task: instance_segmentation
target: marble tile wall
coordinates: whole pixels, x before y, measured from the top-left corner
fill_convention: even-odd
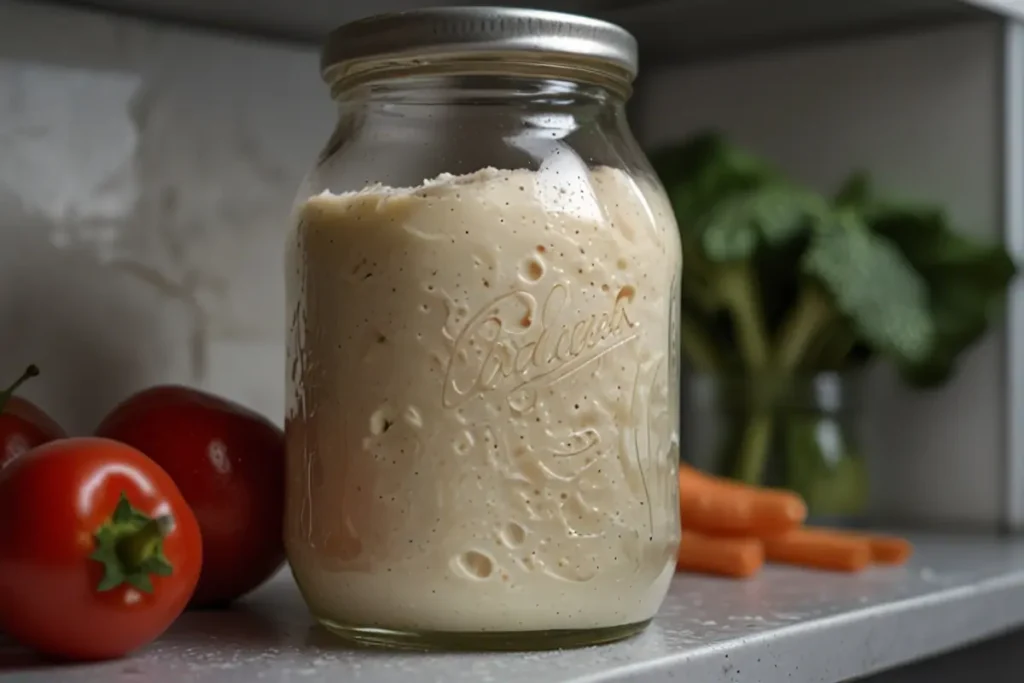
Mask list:
[[[325,86],[319,80],[316,49],[273,44],[53,6],[0,0],[0,385],[34,361],[44,373],[24,390],[73,432],[88,431],[117,400],[146,385],[167,381],[191,384],[222,393],[279,420],[283,411],[283,233],[296,187],[328,135],[335,115]]]

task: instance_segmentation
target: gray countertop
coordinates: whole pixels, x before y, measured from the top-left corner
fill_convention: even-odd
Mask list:
[[[231,611],[186,613],[158,642],[129,659],[105,664],[52,667],[11,645],[0,642],[0,680],[21,683],[390,683],[413,681],[420,683],[586,683],[686,681],[690,683],[792,683],[797,682],[834,683],[892,667],[1024,625],[1024,541],[918,537],[915,560],[907,568],[871,570],[856,577],[770,566],[758,579],[742,582],[679,574],[659,615],[648,631],[631,640],[612,645],[568,651],[519,654],[456,654],[434,655],[346,649],[311,622],[287,571]]]

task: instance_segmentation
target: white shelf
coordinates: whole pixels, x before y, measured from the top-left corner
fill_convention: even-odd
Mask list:
[[[634,32],[641,42],[644,59],[649,62],[686,60],[795,41],[824,40],[845,35],[982,16],[993,12],[1024,19],[1024,2],[1014,0],[776,0],[503,0],[491,4],[531,7],[588,14],[616,21]],[[448,0],[186,0],[70,0],[79,4],[129,13],[317,44],[330,29],[341,23],[374,13],[440,5],[485,4]]]
[[[676,578],[667,601],[653,625],[639,637],[618,644],[578,650],[524,654],[416,654],[347,649],[312,623],[287,572],[232,611],[188,613],[157,643],[130,659],[100,665],[49,667],[13,646],[0,647],[0,681],[15,683],[133,683],[407,683],[658,683],[669,681],[752,683],[791,683],[796,680],[836,683],[911,662],[1024,625],[1024,541],[974,539],[916,538],[917,555],[907,568],[874,570],[853,576],[771,567],[757,579],[744,582],[681,575]]]

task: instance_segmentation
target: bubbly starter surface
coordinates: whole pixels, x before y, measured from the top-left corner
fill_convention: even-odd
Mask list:
[[[678,450],[676,292],[680,252],[675,224],[663,199],[622,172],[601,167],[591,171],[486,169],[467,176],[442,176],[415,188],[370,187],[356,193],[312,196],[300,207],[287,262],[290,323],[286,542],[295,575],[316,616],[347,625],[422,631],[510,631],[596,628],[642,622],[656,613],[672,577],[679,535],[676,469]]]

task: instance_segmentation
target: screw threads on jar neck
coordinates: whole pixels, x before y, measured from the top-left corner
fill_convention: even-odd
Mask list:
[[[347,91],[363,85],[403,87],[422,91],[444,89],[454,96],[460,92],[475,91],[480,96],[488,92],[495,97],[521,97],[545,90],[580,91],[599,89],[625,101],[632,92],[629,72],[607,65],[595,66],[586,62],[576,62],[560,54],[548,61],[538,57],[528,60],[522,55],[495,55],[489,59],[476,54],[472,57],[370,61],[354,64],[341,64],[325,69],[324,76],[335,99],[343,98]]]

